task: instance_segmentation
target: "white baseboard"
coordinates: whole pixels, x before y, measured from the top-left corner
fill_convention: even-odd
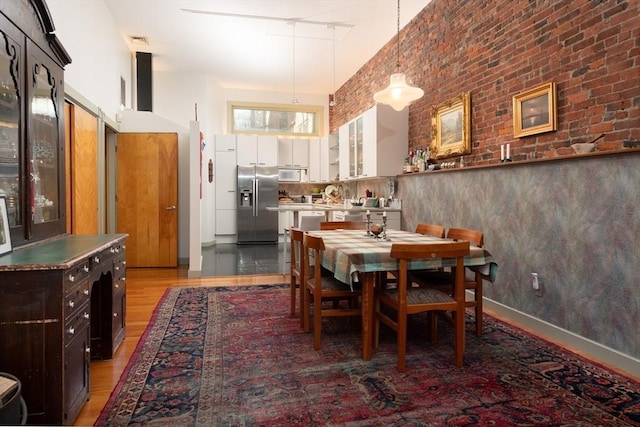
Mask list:
[[[529,330],[543,338],[553,342],[577,353],[636,378],[640,378],[640,360],[586,338],[524,313],[484,297],[483,304],[488,314],[494,314],[524,329]]]

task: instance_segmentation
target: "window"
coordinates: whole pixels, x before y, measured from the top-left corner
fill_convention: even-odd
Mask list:
[[[237,134],[264,134],[298,136],[321,136],[322,127],[323,107],[319,106],[275,104],[262,104],[235,102],[228,102],[229,125],[230,133]]]

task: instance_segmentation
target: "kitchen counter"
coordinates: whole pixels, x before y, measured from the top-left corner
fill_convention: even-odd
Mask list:
[[[300,203],[281,203],[276,207],[267,207],[266,209],[270,211],[294,211],[292,212],[301,211],[322,211],[326,212],[341,211],[366,212],[368,210],[372,212],[401,212],[401,208],[391,208],[387,207],[383,208],[367,207],[360,206],[346,207],[342,204],[322,204]]]

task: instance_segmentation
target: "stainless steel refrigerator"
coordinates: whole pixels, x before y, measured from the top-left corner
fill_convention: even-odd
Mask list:
[[[267,211],[265,207],[278,207],[278,166],[244,166],[238,165],[237,170],[237,193],[238,197],[237,206],[237,244],[276,244],[278,240],[278,213],[274,211]]]

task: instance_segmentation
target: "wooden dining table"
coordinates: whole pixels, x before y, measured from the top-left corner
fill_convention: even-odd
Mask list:
[[[425,243],[450,242],[451,240],[400,230],[388,230],[385,238],[375,238],[364,230],[324,230],[322,231],[308,231],[309,234],[323,238],[325,249],[323,253],[321,262],[322,266],[333,272],[335,278],[345,283],[345,286],[360,286],[362,291],[362,356],[364,360],[370,360],[372,352],[373,313],[373,297],[376,273],[383,273],[398,270],[398,261],[390,256],[392,243]],[[480,272],[485,280],[494,281],[497,270],[497,265],[492,256],[486,249],[471,245],[469,256],[465,257],[464,265]],[[409,269],[433,269],[452,266],[456,263],[454,259],[431,258],[427,260],[415,260],[409,264]]]

